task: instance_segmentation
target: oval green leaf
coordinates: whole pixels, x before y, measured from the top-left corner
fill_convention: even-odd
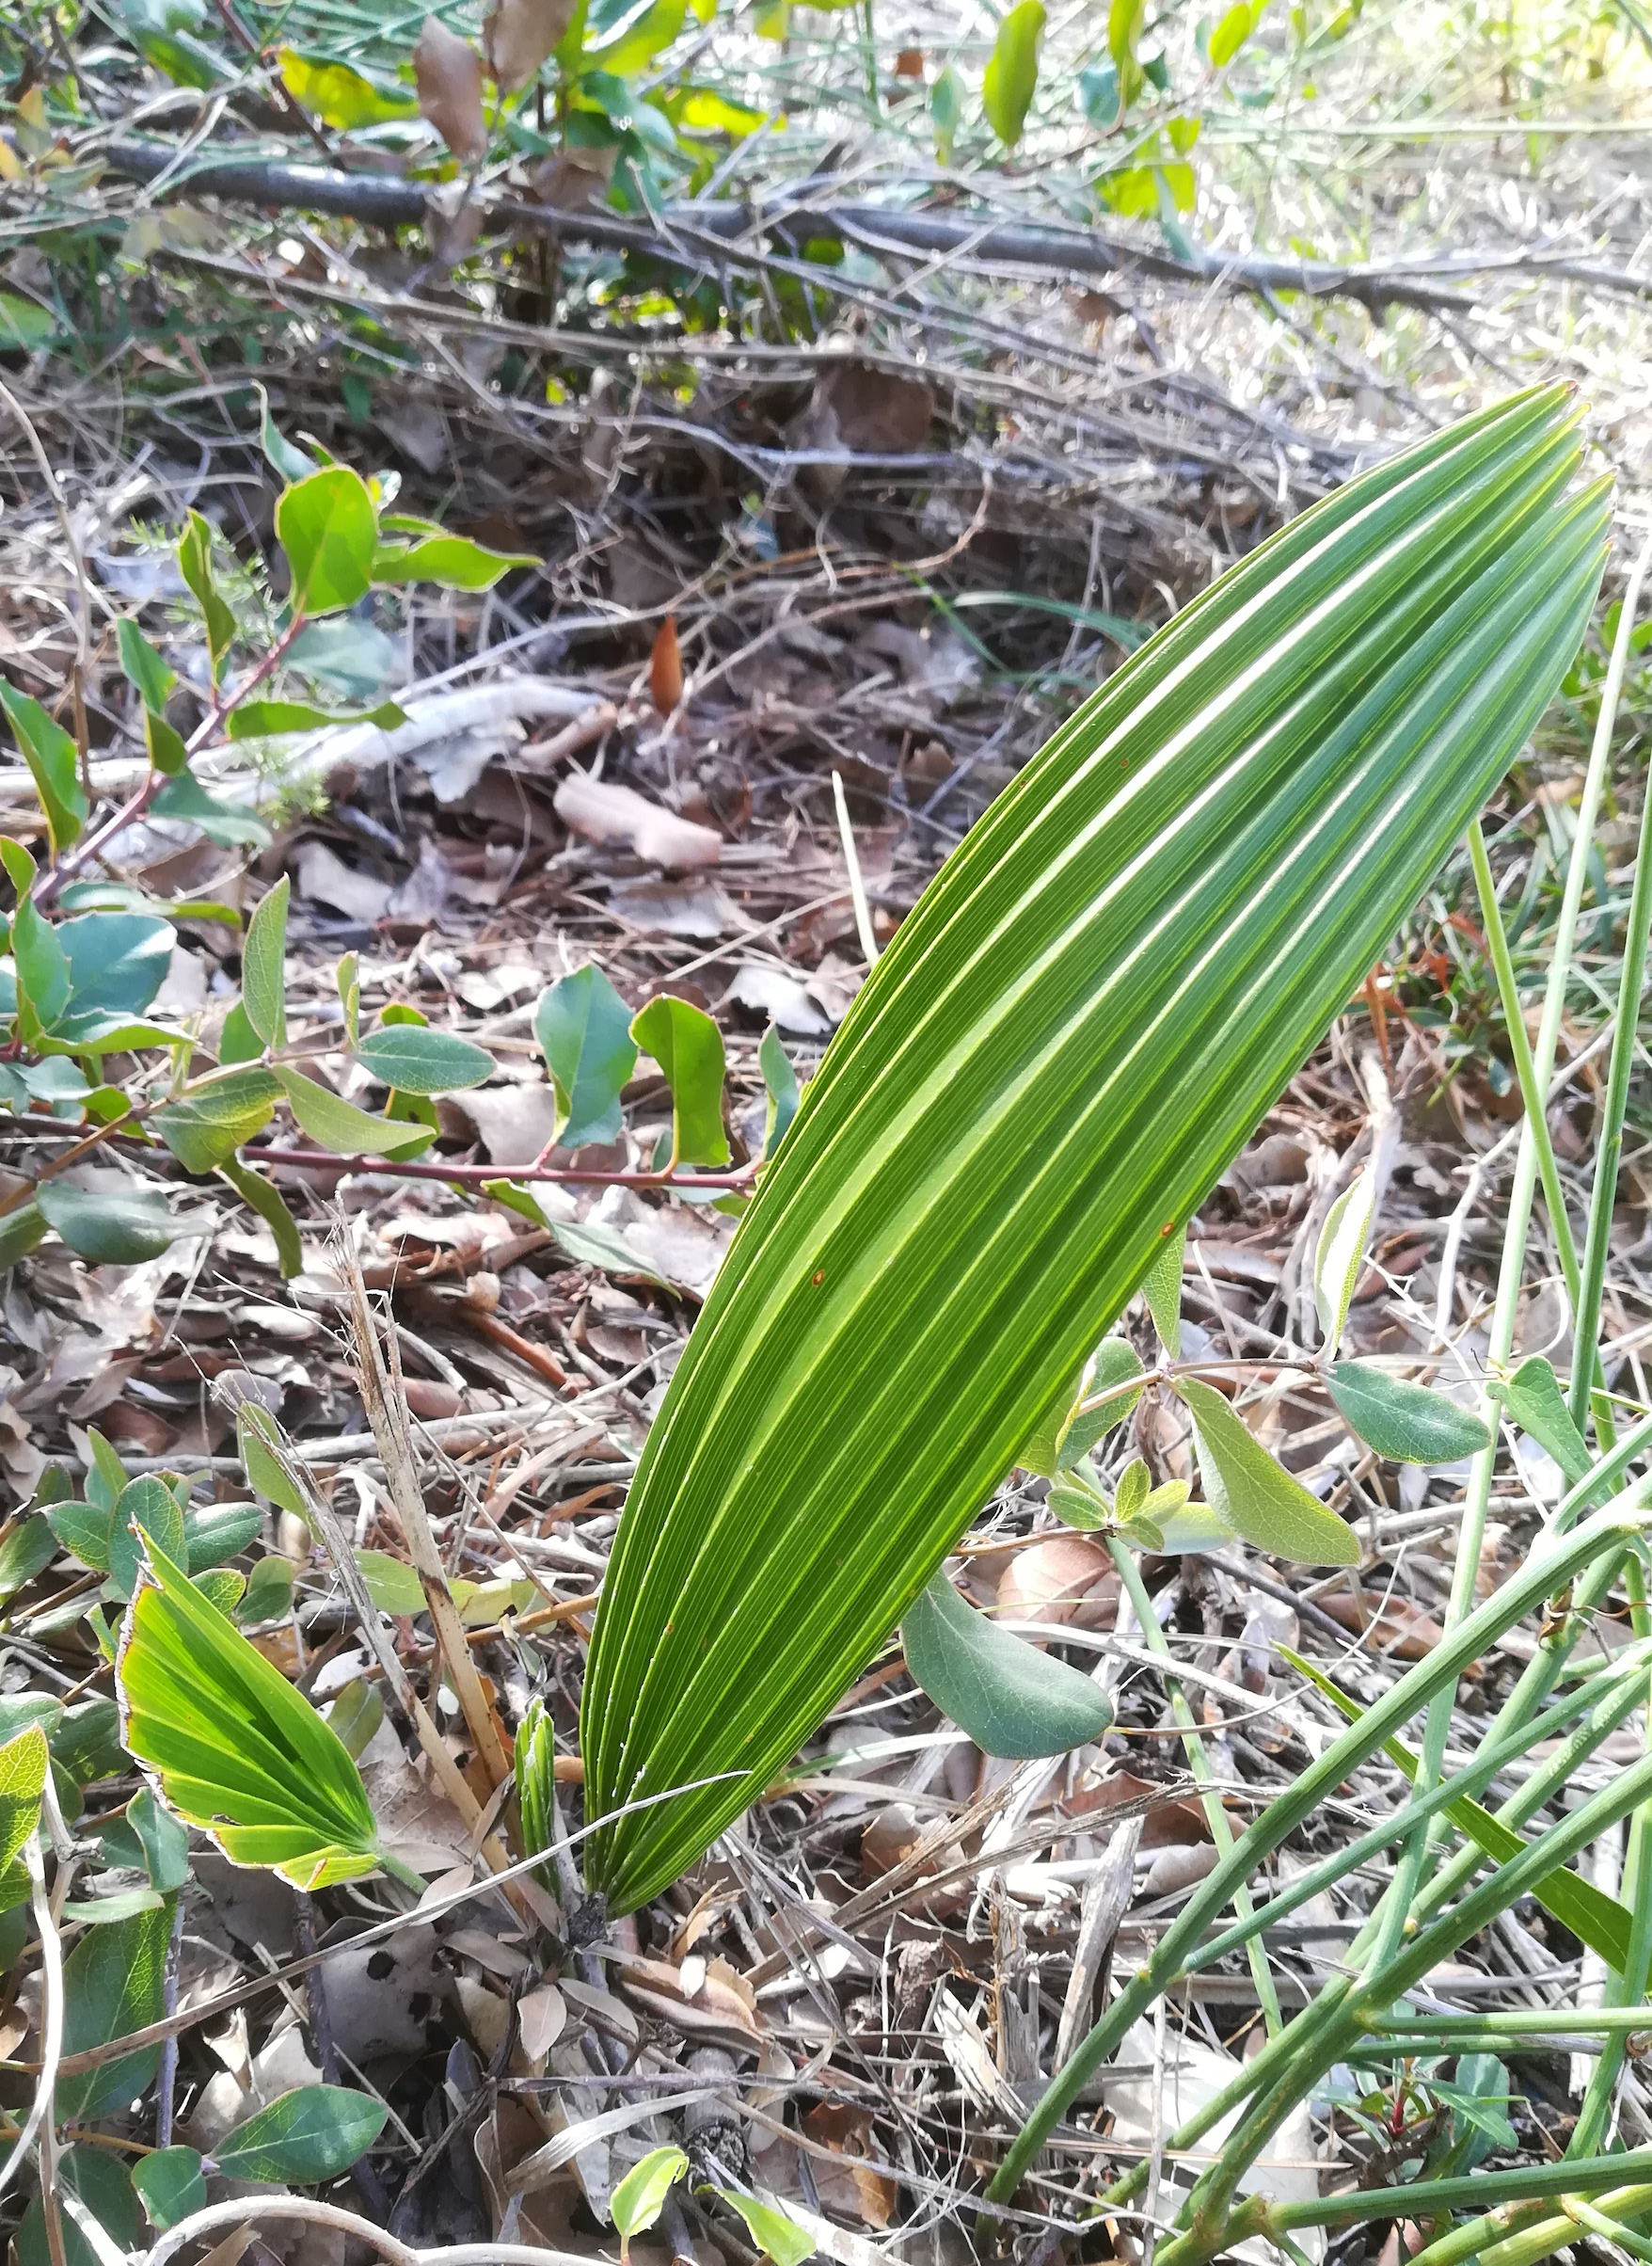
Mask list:
[[[688,2169],[688,2157],[680,2147],[666,2146],[653,2149],[639,2161],[612,2192],[610,2210],[614,2227],[626,2241],[656,2225],[671,2189]]]
[[[354,1048],[357,1058],[378,1081],[400,1092],[423,1095],[436,1095],[481,1085],[495,1072],[494,1059],[483,1048],[458,1036],[418,1026],[395,1025],[380,1029],[361,1038]]]
[[[1333,1364],[1327,1375],[1328,1389],[1339,1411],[1359,1439],[1388,1460],[1423,1465],[1447,1463],[1480,1452],[1491,1444],[1491,1432],[1478,1416],[1439,1393],[1393,1376],[1369,1364],[1345,1362]]]
[[[350,468],[333,464],[287,487],[278,502],[275,529],[291,568],[292,602],[295,612],[309,617],[335,613],[357,603],[370,587],[377,538],[376,512],[365,482]]]
[[[360,2091],[320,2083],[294,2089],[282,2095],[229,2133],[214,2153],[218,2173],[227,2178],[289,2184],[307,2184],[328,2179],[349,2168],[379,2137],[389,2114],[386,2104]]]
[[[924,1692],[986,1752],[1001,1757],[1028,1758],[1060,1753],[1102,1736],[1114,1719],[1109,1697],[1084,1674],[1005,1630],[965,1603],[944,1573],[938,1573],[908,1608],[901,1629],[908,1668]]]
[[[1231,1529],[1255,1547],[1281,1558],[1309,1564],[1355,1566],[1360,1557],[1358,1540],[1348,1526],[1307,1490],[1254,1439],[1221,1393],[1199,1379],[1178,1379],[1175,1388],[1192,1414],[1200,1468],[1211,1507]]]

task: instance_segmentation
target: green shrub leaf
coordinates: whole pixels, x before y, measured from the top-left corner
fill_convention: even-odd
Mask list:
[[[163,2231],[205,2208],[208,2200],[200,2155],[191,2146],[177,2145],[151,2152],[133,2164],[130,2178],[152,2226]]]
[[[537,566],[541,561],[533,554],[510,554],[494,551],[466,537],[441,533],[409,544],[380,547],[373,556],[372,576],[374,582],[395,584],[428,581],[452,589],[471,592],[491,588],[508,570]]]
[[[39,1513],[19,1519],[0,1543],[0,1603],[8,1599],[43,1571],[56,1552],[57,1540],[46,1518]]]
[[[307,617],[337,613],[358,602],[370,586],[377,538],[376,512],[367,487],[358,474],[347,467],[333,464],[285,488],[276,506],[276,532],[291,568],[293,607]]]
[[[591,963],[563,978],[542,994],[535,1010],[534,1031],[553,1081],[558,1115],[558,1144],[569,1148],[618,1140],[622,1125],[620,1095],[637,1061],[638,1048],[631,1036],[631,1013],[601,968]]]
[[[377,2140],[389,2114],[386,2104],[360,2091],[319,2083],[287,2091],[231,2131],[214,2152],[217,2171],[227,2178],[305,2185],[328,2179],[349,2168]]]
[[[432,1137],[430,1129],[411,1121],[371,1115],[297,1071],[284,1068],[277,1073],[292,1111],[301,1129],[325,1149],[339,1155],[400,1155],[427,1144]]]
[[[172,1905],[168,1898],[123,1920],[89,1929],[64,1963],[65,2016],[63,2049],[66,2057],[90,2051],[158,2020],[163,2011],[167,1952],[172,1930]],[[58,2079],[56,2111],[64,2120],[90,2122],[131,2101],[149,2083],[159,2062],[161,2048],[157,2042],[87,2071]]]
[[[48,1748],[45,1733],[37,1723],[0,1746],[0,1871],[9,1866],[22,1851],[38,1824],[48,1764]]]
[[[707,1166],[726,1165],[731,1155],[723,1121],[724,1054],[722,1033],[709,1016],[688,1001],[663,994],[648,1003],[630,1023],[630,1038],[658,1063],[671,1089],[674,1106],[672,1160]]]
[[[72,2192],[103,2232],[105,2247],[99,2251],[67,2211],[62,2217],[63,2266],[107,2266],[110,2256],[130,2253],[137,2248],[140,2227],[136,2197],[123,2160],[105,2147],[82,2143],[66,2150],[59,2161],[58,2175],[62,2187]],[[16,2266],[55,2266],[41,2198],[36,2191],[14,2239]]]
[[[777,2202],[761,2198],[743,2190],[718,2186],[716,2192],[742,2219],[752,2239],[762,2255],[774,2260],[774,2266],[801,2266],[816,2253],[815,2238],[799,2225]]]
[[[901,1629],[909,1671],[927,1695],[986,1752],[1002,1757],[1025,1758],[1060,1753],[1102,1736],[1114,1719],[1108,1696],[1087,1676],[1005,1630],[966,1604],[942,1572],[908,1607]]]
[[[1042,0],[1018,0],[1000,24],[982,84],[983,108],[994,134],[1007,148],[1013,148],[1020,140],[1038,82],[1039,52],[1047,14]]]
[[[88,810],[87,799],[80,782],[76,742],[35,699],[15,690],[6,678],[0,677],[0,702],[33,779],[46,818],[52,853],[55,858],[71,846],[84,829]]]
[[[109,1567],[109,1580],[122,1600],[129,1600],[136,1585],[144,1549],[143,1535],[145,1531],[170,1559],[183,1562],[186,1549],[183,1514],[173,1492],[159,1476],[146,1475],[129,1481],[121,1491],[111,1518]]]
[[[657,2223],[671,2189],[688,2169],[688,2157],[680,2147],[665,2146],[651,2150],[636,2163],[612,2191],[609,2209],[614,2227],[627,2242],[636,2234],[646,2231]]]
[[[1334,1202],[1327,1214],[1317,1244],[1314,1273],[1314,1297],[1326,1351],[1334,1355],[1340,1342],[1363,1265],[1366,1243],[1374,1208],[1375,1181],[1369,1170],[1361,1170]]]
[[[199,511],[191,510],[177,553],[180,574],[200,607],[208,643],[214,686],[221,680],[223,663],[236,635],[234,616],[218,587],[212,565],[212,531]]]
[[[771,1158],[795,1118],[801,1099],[799,1081],[773,1023],[768,1025],[759,1045],[758,1060],[767,1095],[763,1153],[764,1159]]]
[[[1570,1485],[1581,1483],[1592,1467],[1592,1459],[1567,1406],[1554,1370],[1545,1356],[1530,1356],[1507,1378],[1488,1384],[1489,1395],[1501,1402],[1516,1424],[1543,1446],[1559,1465]]]
[[[1178,1379],[1175,1388],[1193,1416],[1199,1464],[1210,1504],[1229,1526],[1255,1547],[1280,1557],[1309,1564],[1351,1565],[1358,1563],[1358,1544],[1351,1530],[1307,1490],[1256,1441],[1220,1392],[1199,1379]]]
[[[1111,674],[949,857],[870,973],[758,1188],[649,1433],[617,1532],[587,1668],[580,1738],[591,1816],[614,1816],[586,1843],[587,1879],[621,1913],[677,1876],[779,1770],[863,1669],[1140,1285],[1167,1221],[1190,1218],[1384,948],[1549,701],[1588,622],[1602,562],[1604,491],[1566,492],[1581,459],[1569,394],[1546,387],[1461,422],[1362,474],[1247,556]],[[1346,1564],[1353,1536],[1272,1465],[1250,1486],[1271,1546]],[[680,1799],[612,1814],[675,1786]]]
[[[494,1059],[482,1047],[457,1036],[419,1026],[394,1025],[382,1028],[359,1039],[355,1047],[356,1056],[378,1081],[401,1093],[434,1096],[480,1085],[494,1073]]]
[[[1186,1233],[1184,1225],[1163,1237],[1142,1281],[1142,1291],[1162,1347],[1171,1362],[1179,1359],[1181,1348],[1181,1307]]]
[[[287,1204],[278,1189],[249,1166],[230,1157],[218,1163],[217,1170],[233,1189],[267,1224],[275,1240],[279,1271],[283,1281],[290,1281],[303,1271],[304,1262],[299,1231]]]
[[[205,1081],[157,1111],[151,1124],[164,1143],[189,1172],[202,1174],[223,1166],[269,1122],[281,1087],[274,1073],[249,1066]]]
[[[1343,1362],[1332,1365],[1326,1380],[1336,1406],[1356,1434],[1380,1455],[1392,1460],[1422,1464],[1444,1464],[1479,1452],[1490,1445],[1491,1433],[1480,1418],[1440,1393],[1392,1376],[1370,1364]]]
[[[125,1620],[118,1665],[126,1749],[150,1770],[166,1800],[184,1821],[209,1833],[236,1864],[271,1867],[296,1887],[312,1889],[372,1872],[379,1863],[377,1828],[355,1763],[319,1715],[230,1622],[203,1598],[178,1565],[151,1544],[142,1578]]]
[[[146,710],[162,712],[179,678],[132,617],[123,616],[117,623],[118,646],[121,670],[137,692]]]
[[[184,1514],[183,1530],[188,1570],[192,1577],[243,1552],[259,1536],[262,1517],[256,1504],[248,1502],[214,1504]]]
[[[126,1194],[79,1187],[61,1181],[50,1181],[40,1186],[35,1199],[46,1222],[73,1252],[95,1265],[136,1265],[156,1257],[169,1248],[187,1222],[174,1221],[161,1189],[135,1189]]]
[[[285,933],[290,896],[290,879],[283,873],[264,895],[248,922],[243,945],[243,1006],[248,1021],[267,1046],[278,1051],[286,1045],[285,996]]]

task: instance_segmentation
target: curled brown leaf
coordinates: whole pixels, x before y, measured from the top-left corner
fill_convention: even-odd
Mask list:
[[[413,54],[419,109],[454,155],[464,159],[481,158],[486,148],[486,131],[483,104],[483,60],[469,44],[433,15],[427,17]]]
[[[575,10],[574,0],[494,0],[484,24],[484,46],[488,69],[501,90],[513,90],[531,82],[560,42],[571,24]]]

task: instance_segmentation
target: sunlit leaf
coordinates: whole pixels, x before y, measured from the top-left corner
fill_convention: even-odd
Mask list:
[[[648,1003],[632,1021],[629,1033],[638,1046],[653,1058],[665,1077],[673,1096],[673,1160],[712,1167],[727,1164],[731,1154],[723,1120],[724,1054],[722,1033],[709,1016],[688,1001],[664,993]]]
[[[1332,1204],[1324,1223],[1315,1252],[1314,1296],[1326,1352],[1335,1354],[1363,1266],[1366,1243],[1374,1208],[1376,1185],[1374,1173],[1362,1169]]]
[[[357,603],[370,587],[377,541],[377,517],[371,495],[360,476],[348,467],[333,464],[285,489],[276,504],[276,534],[290,565],[294,609],[309,617],[335,613]]]
[[[1047,14],[1042,0],[1018,0],[1000,24],[983,80],[982,96],[987,120],[1001,142],[1009,149],[1020,140],[1038,81],[1040,49]]]
[[[1343,1362],[1333,1364],[1327,1374],[1328,1388],[1339,1410],[1357,1435],[1384,1458],[1417,1464],[1442,1464],[1477,1453],[1490,1445],[1491,1433],[1480,1418],[1442,1394],[1393,1376],[1368,1363]]]
[[[1252,551],[1120,665],[975,827],[897,931],[832,1044],[751,1206],[652,1427],[616,1533],[586,1673],[580,1742],[589,1814],[612,1817],[585,1844],[587,1879],[618,1913],[659,1892],[770,1782],[871,1659],[1139,1285],[1167,1221],[1190,1218],[1369,969],[1539,718],[1588,621],[1602,563],[1603,491],[1566,492],[1581,457],[1569,395],[1544,388],[1452,426],[1363,474]],[[1305,1491],[1289,1497],[1310,1556],[1348,1563],[1353,1536]],[[675,1786],[681,1798],[615,1813]]]
[[[279,48],[276,57],[283,84],[297,101],[331,127],[345,132],[418,116],[417,97],[403,88],[382,86],[345,62],[331,58],[307,56],[291,47]]]
[[[321,1716],[225,1617],[207,1603],[179,1566],[151,1546],[143,1576],[125,1619],[118,1667],[126,1748],[152,1774],[165,1799],[184,1821],[209,1833],[234,1863],[272,1868],[297,1887],[311,1889],[374,1871],[380,1863],[377,1828],[356,1764]]]
[[[686,2152],[673,2145],[653,2148],[636,2163],[613,2189],[610,2200],[610,2212],[614,2227],[626,2241],[656,2225],[671,2189],[689,2168]]]
[[[1217,1514],[1247,1542],[1275,1556],[1310,1564],[1350,1565],[1358,1563],[1358,1543],[1349,1527],[1308,1491],[1255,1440],[1220,1392],[1199,1379],[1178,1379],[1175,1388],[1192,1414],[1205,1492]]]
[[[1569,1410],[1551,1364],[1544,1356],[1534,1355],[1522,1362],[1509,1377],[1489,1382],[1490,1395],[1501,1402],[1516,1424],[1537,1442],[1560,1466],[1569,1484],[1578,1485],[1592,1468],[1592,1459]]]
[[[276,1073],[294,1116],[303,1131],[324,1148],[337,1155],[398,1155],[427,1145],[432,1137],[428,1128],[411,1121],[371,1115],[297,1071],[284,1068]]]

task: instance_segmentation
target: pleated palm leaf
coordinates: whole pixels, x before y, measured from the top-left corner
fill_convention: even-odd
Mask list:
[[[1550,387],[1467,420],[1347,485],[1228,572],[1106,681],[1009,788],[923,896],[853,1005],[739,1229],[656,1420],[621,1522],[594,1634],[581,1720],[588,1816],[617,1816],[588,1845],[589,1878],[618,1912],[673,1880],[771,1779],[880,1648],[1136,1286],[1162,1239],[1188,1219],[1346,1000],[1533,728],[1581,641],[1601,573],[1608,504],[1600,487],[1576,488],[1581,454],[1567,394]]]

